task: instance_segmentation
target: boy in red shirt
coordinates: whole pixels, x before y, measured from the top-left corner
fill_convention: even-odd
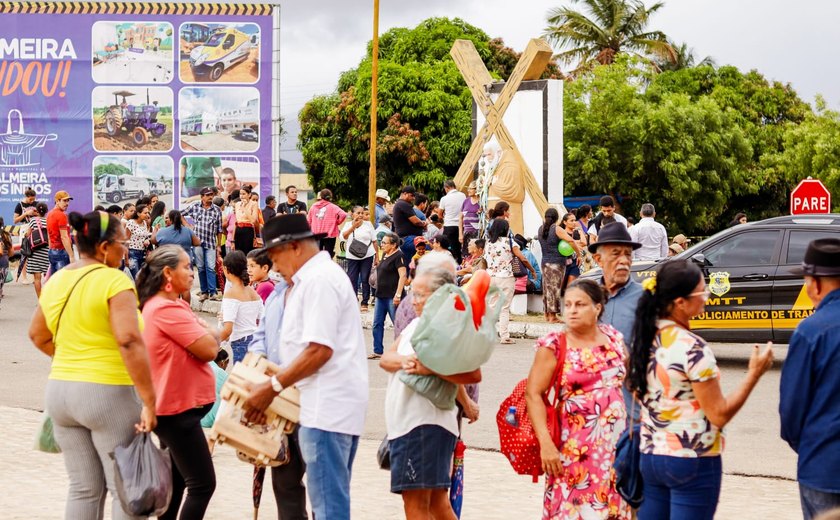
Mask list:
[[[271,269],[272,263],[266,252],[259,250],[253,250],[247,254],[247,267],[248,275],[251,281],[251,286],[260,296],[264,304],[268,296],[274,291],[275,283],[269,278],[269,273]]]
[[[55,205],[54,209],[47,214],[47,225],[49,248],[50,274],[54,274],[67,265],[75,261],[75,257],[71,243],[69,221],[67,215],[69,204],[73,199],[67,191],[58,191],[54,197]]]

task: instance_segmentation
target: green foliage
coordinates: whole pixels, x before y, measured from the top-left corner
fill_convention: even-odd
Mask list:
[[[377,187],[388,189],[393,195],[402,184],[410,184],[430,194],[439,194],[445,179],[454,176],[470,145],[472,128],[472,97],[449,53],[455,39],[470,39],[494,77],[507,77],[520,55],[505,46],[501,39],[491,40],[483,31],[459,19],[431,18],[412,29],[402,28],[391,29],[380,37],[377,125]],[[330,187],[340,205],[367,201],[370,138],[371,46],[367,55],[356,68],[341,74],[336,94],[315,97],[300,112],[301,132],[298,143],[313,187]],[[547,73],[560,76],[556,64]]]
[[[652,78],[634,60],[620,58],[614,65],[598,67],[569,85],[565,93],[566,190],[575,194],[612,193],[629,200],[624,207],[625,214],[632,215],[643,202],[652,202],[657,208],[658,216],[671,230],[692,231],[713,229],[726,209],[726,203],[731,196],[749,191],[748,168],[752,151],[744,133],[735,123],[733,114],[721,108],[714,99],[707,96],[694,101],[686,93],[661,93],[655,101],[645,94],[644,87]]]
[[[792,186],[809,176],[820,179],[831,192],[835,212],[840,211],[840,113],[826,110],[823,100],[818,99],[817,112],[808,114],[800,125],[790,126],[784,136],[784,150],[778,158],[779,168],[788,185]]]

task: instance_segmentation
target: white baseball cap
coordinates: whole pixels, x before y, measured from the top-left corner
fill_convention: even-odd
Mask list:
[[[390,202],[390,198],[388,193],[387,190],[383,189],[377,189],[375,193],[375,198],[382,198],[389,202]]]

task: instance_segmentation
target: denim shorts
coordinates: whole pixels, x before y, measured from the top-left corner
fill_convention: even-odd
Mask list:
[[[436,425],[423,425],[415,428],[405,435],[389,441],[391,468],[391,493],[400,493],[407,490],[424,489],[449,489],[451,482],[451,469],[457,437],[444,428]]]
[[[248,347],[251,342],[253,338],[253,335],[249,335],[230,342],[233,360],[233,364],[241,362],[244,358],[248,351]]]

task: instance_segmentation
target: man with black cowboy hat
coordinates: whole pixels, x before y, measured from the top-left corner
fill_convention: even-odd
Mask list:
[[[804,520],[810,520],[821,512],[840,506],[840,437],[837,430],[840,423],[840,327],[840,238],[824,238],[812,241],[807,248],[801,268],[795,269],[794,273],[804,275],[804,289],[816,308],[812,315],[799,323],[790,340],[788,351],[781,375],[780,398],[781,436],[798,455],[797,472]]]
[[[319,519],[350,519],[350,473],[359,438],[363,431],[368,397],[368,372],[365,343],[356,295],[343,270],[332,261],[327,251],[319,252],[319,240],[324,236],[313,233],[303,213],[273,217],[263,228],[264,247],[276,268],[285,279],[291,280],[281,325],[279,355],[283,371],[272,377],[270,381],[253,387],[247,404],[249,421],[260,421],[262,412],[284,387],[298,385],[301,397],[300,426],[298,436],[301,453],[307,468],[307,485],[314,516]]]
[[[616,222],[602,226],[598,234],[598,241],[587,247],[602,270],[602,282],[609,294],[609,298],[600,321],[617,329],[624,337],[625,346],[632,344],[632,334],[638,302],[643,292],[642,285],[634,280],[630,268],[632,263],[633,251],[640,248],[641,244],[633,241],[625,224]],[[632,397],[627,388],[622,388],[629,417],[633,409],[633,415],[637,417],[640,412],[640,407],[632,407]]]

